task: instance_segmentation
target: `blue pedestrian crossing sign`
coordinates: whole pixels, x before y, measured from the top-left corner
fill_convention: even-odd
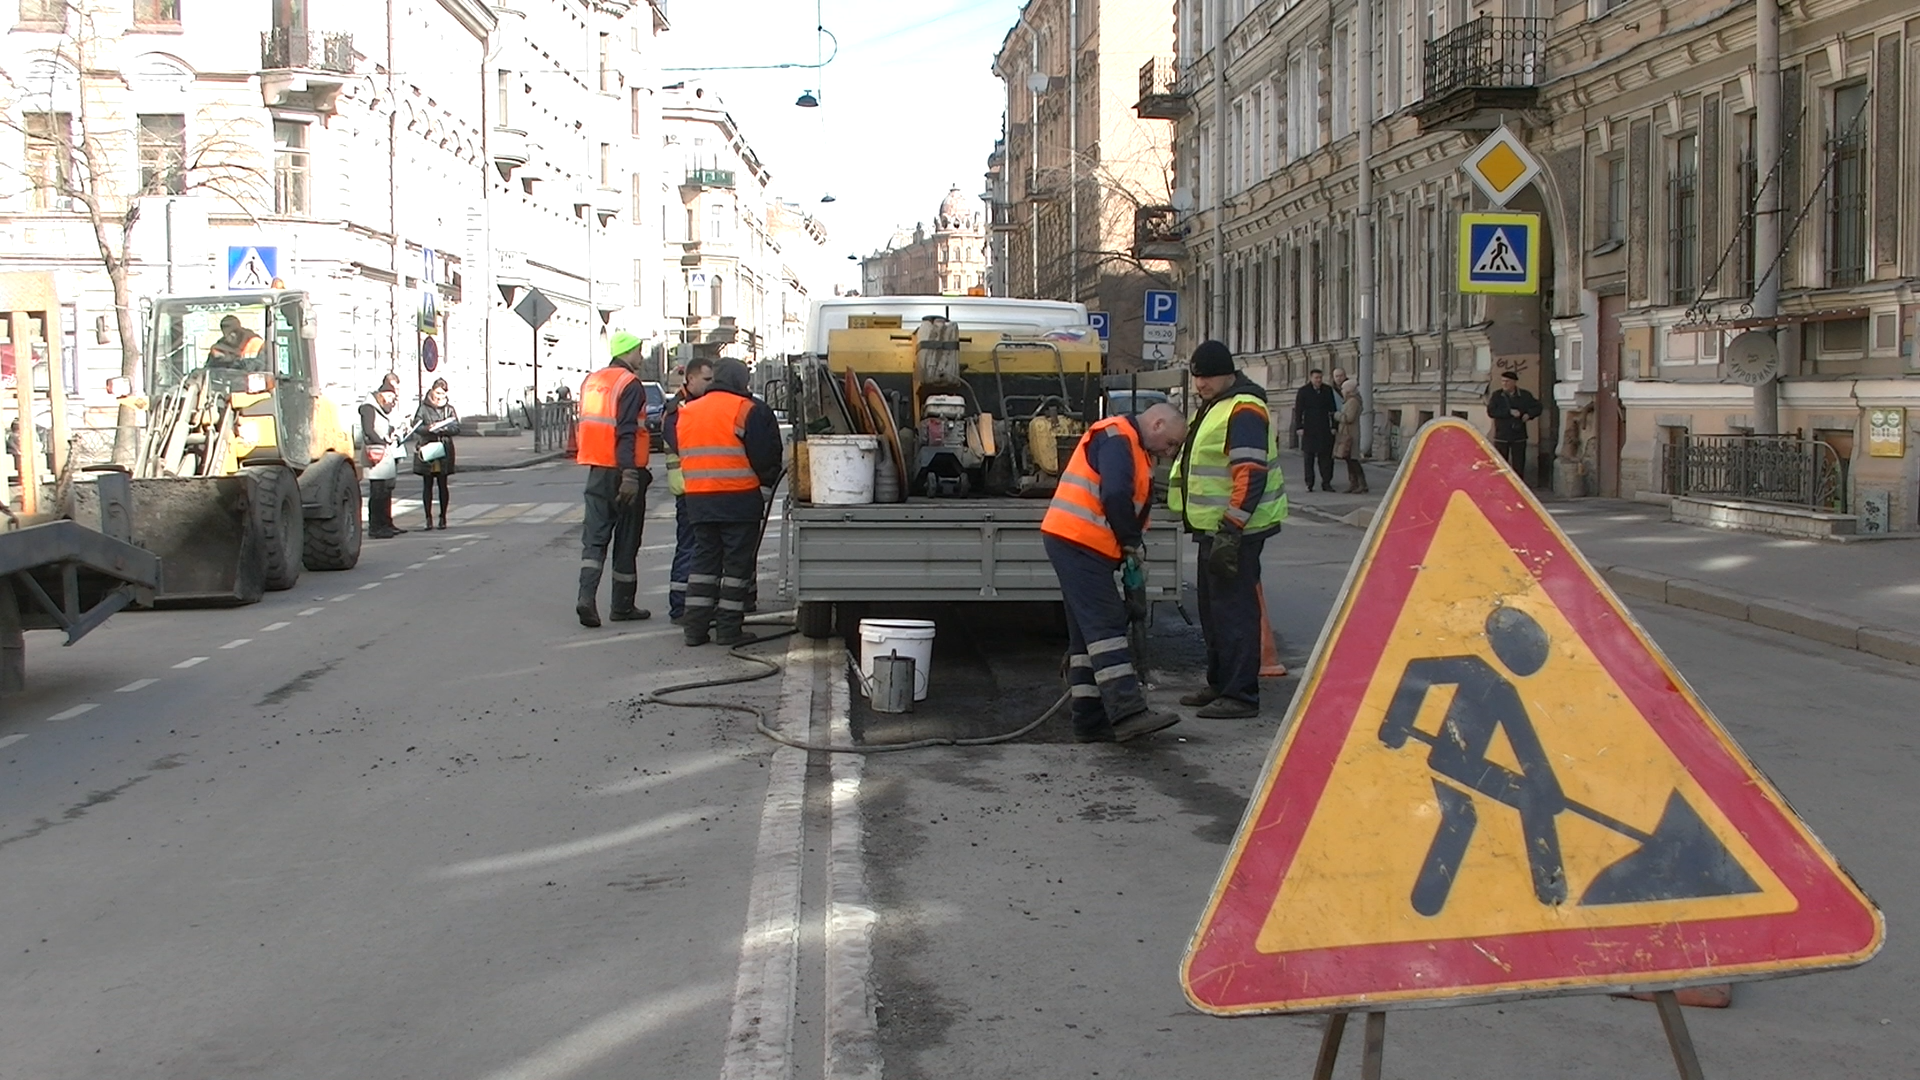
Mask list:
[[[1463,213],[1460,218],[1458,288],[1463,293],[1530,295],[1539,292],[1539,270],[1540,216],[1535,213]]]
[[[227,287],[231,290],[262,290],[271,288],[278,275],[277,246],[242,245],[227,247]]]

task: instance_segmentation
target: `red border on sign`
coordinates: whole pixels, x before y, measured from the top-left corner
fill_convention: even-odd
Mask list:
[[[1317,670],[1277,768],[1270,768],[1256,808],[1247,816],[1182,974],[1194,1004],[1218,1012],[1328,1011],[1349,1004],[1500,997],[1565,989],[1701,981],[1856,964],[1876,952],[1883,936],[1881,917],[1678,678],[1544,511],[1473,429],[1461,422],[1441,422],[1422,434],[1412,453]],[[1783,914],[1319,949],[1266,955],[1254,943],[1285,880],[1450,498],[1458,490],[1473,499],[1601,663],[1704,791],[1799,901],[1797,910]]]

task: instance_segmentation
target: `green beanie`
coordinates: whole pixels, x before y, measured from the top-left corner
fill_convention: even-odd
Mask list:
[[[612,334],[609,344],[609,357],[617,358],[643,345],[643,340],[630,332],[622,330]]]

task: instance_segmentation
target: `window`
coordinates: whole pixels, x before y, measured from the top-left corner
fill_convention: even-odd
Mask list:
[[[598,58],[599,88],[602,92],[610,92],[615,89],[614,81],[616,77],[611,65],[611,34],[601,32],[598,37]]]
[[[634,306],[636,310],[643,308],[645,303],[643,265],[643,261],[636,259],[632,265],[632,279],[634,294]]]
[[[65,25],[67,10],[67,0],[19,0],[19,22],[25,24],[44,24]]]
[[[641,136],[643,127],[644,101],[642,88],[635,88],[630,91],[630,133],[635,136]]]
[[[1828,201],[1828,267],[1830,284],[1837,286],[1857,285],[1865,279],[1866,251],[1867,114],[1868,88],[1864,83],[1835,88],[1830,131],[1831,180]]]
[[[1602,240],[1623,243],[1626,239],[1626,230],[1628,207],[1628,174],[1624,154],[1613,154],[1602,160],[1601,179],[1604,186],[1601,193],[1604,200],[1605,214]]]
[[[1674,141],[1668,212],[1669,238],[1668,271],[1671,303],[1690,302],[1698,286],[1698,245],[1700,218],[1698,183],[1699,164],[1697,135],[1689,132]]]
[[[71,208],[70,189],[71,161],[71,115],[63,113],[25,113],[25,163],[29,181],[33,186],[33,208],[44,210],[65,210]]]
[[[1335,26],[1332,36],[1332,101],[1331,130],[1332,138],[1337,140],[1353,132],[1354,128],[1351,103],[1352,65],[1352,34],[1349,26],[1343,23]]]
[[[644,190],[641,174],[635,173],[630,175],[630,196],[631,200],[630,223],[638,226],[644,219],[644,211],[643,198]],[[667,231],[666,216],[662,215],[662,241],[668,240]]]
[[[177,26],[180,22],[180,0],[133,0],[133,18],[135,26]]]
[[[1755,118],[1749,114],[1744,124],[1738,167],[1739,201],[1736,208],[1739,241],[1737,249],[1739,278],[1743,294],[1751,296],[1756,289],[1756,212],[1759,176],[1755,157]]]
[[[611,143],[600,143],[599,148],[599,184],[604,187],[611,187],[613,183],[613,159]]]
[[[1245,119],[1243,102],[1234,102],[1228,121],[1227,130],[1226,160],[1227,166],[1226,187],[1229,193],[1238,192],[1242,187],[1241,148]]]
[[[710,313],[717,318],[724,313],[725,283],[723,275],[716,274],[711,277],[710,289],[711,295],[710,302],[711,306]]]
[[[1287,134],[1290,159],[1296,160],[1313,152],[1320,145],[1319,114],[1320,83],[1318,48],[1312,44],[1295,51],[1290,57],[1287,72]]]
[[[721,204],[717,202],[709,207],[708,215],[707,232],[703,239],[710,243],[723,243],[725,239],[725,214],[726,208]]]
[[[180,194],[184,192],[185,118],[179,114],[140,114],[138,118],[138,150],[141,192],[151,194]]]
[[[498,70],[497,74],[496,93],[496,126],[511,127],[511,93],[510,88],[512,73],[506,70]]]
[[[305,216],[310,212],[309,195],[309,150],[307,146],[307,125],[276,119],[274,126],[276,147],[275,158],[275,213],[289,216]]]

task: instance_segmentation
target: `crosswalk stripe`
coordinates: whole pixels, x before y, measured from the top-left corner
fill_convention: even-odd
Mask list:
[[[505,505],[469,520],[460,524],[478,526],[485,525],[504,524],[535,508],[539,504],[531,503],[516,503]]]
[[[569,510],[577,504],[569,503],[548,503],[542,504],[515,519],[515,523],[526,524],[534,524],[548,522]]]
[[[450,509],[449,522],[464,524],[481,515],[497,508],[500,504],[488,503],[477,503],[469,505],[456,506]]]

